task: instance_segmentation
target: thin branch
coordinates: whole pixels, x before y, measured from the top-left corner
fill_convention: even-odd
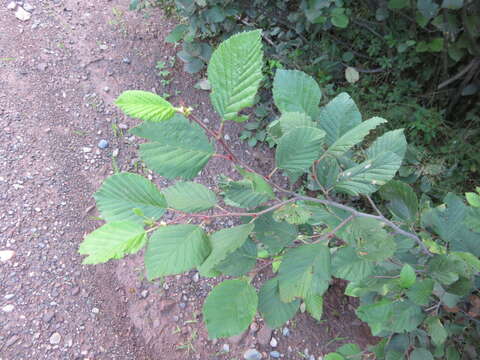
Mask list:
[[[468,72],[469,72],[471,68],[480,62],[480,59],[476,58],[474,58],[469,64],[458,73],[457,74],[438,85],[437,90],[439,90],[447,86],[451,83],[459,79]]]
[[[329,200],[320,199],[301,195],[295,194],[295,198],[299,200],[310,201],[338,208],[347,211],[356,216],[375,219],[384,223],[394,230],[398,234],[411,238],[421,247],[423,253],[424,253],[428,256],[434,256],[428,249],[420,238],[415,234],[406,231],[402,229],[394,223],[386,218],[382,215],[375,215],[361,212],[351,207]]]
[[[345,226],[357,216],[353,214],[351,215],[345,219],[331,231],[328,233],[322,236],[317,240],[313,243],[317,243],[325,240],[332,237],[337,232],[342,228]]]
[[[372,207],[376,212],[378,215],[383,216],[383,215],[370,196],[366,195],[366,197]]]

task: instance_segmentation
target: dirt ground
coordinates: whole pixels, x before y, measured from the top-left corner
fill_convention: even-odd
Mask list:
[[[16,18],[15,11],[8,8],[11,1],[0,0],[0,354],[0,360],[25,359],[242,359],[247,349],[257,349],[265,359],[277,356],[286,359],[317,359],[340,344],[353,341],[365,345],[372,340],[366,328],[353,314],[355,302],[341,296],[341,286],[334,286],[326,297],[324,321],[317,323],[302,313],[284,327],[273,332],[259,318],[244,335],[225,340],[209,341],[201,321],[200,306],[214,283],[201,278],[195,272],[151,283],[144,279],[141,255],[95,267],[82,266],[77,249],[85,234],[98,227],[92,194],[114,169],[142,172],[161,185],[167,184],[137,164],[136,139],[125,132],[137,122],[121,115],[111,103],[125,89],[140,89],[171,94],[171,102],[191,104],[205,122],[213,125],[218,121],[209,106],[208,93],[193,88],[200,77],[183,74],[179,60],[168,77],[175,80],[165,85],[155,68],[157,61],[169,63],[175,58],[175,47],[162,41],[176,22],[155,10],[134,13],[127,11],[129,0],[30,0],[31,18],[25,22]],[[228,124],[227,131],[235,150],[246,155],[253,167],[268,163],[268,153],[260,150],[252,150],[237,140],[238,125]],[[221,159],[216,159],[202,172],[202,182],[207,183],[220,172],[229,173]],[[108,147],[102,150],[98,145],[101,140],[108,140]],[[278,341],[276,348],[270,345],[272,335]]]

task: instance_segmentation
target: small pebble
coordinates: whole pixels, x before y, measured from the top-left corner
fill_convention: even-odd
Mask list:
[[[244,357],[245,360],[258,360],[262,359],[262,354],[255,349],[250,349],[245,352],[243,357]]]
[[[128,58],[126,57],[122,59],[123,63],[128,64],[132,63],[130,62],[132,61]]]
[[[272,351],[269,353],[272,358],[280,358],[280,354],[281,355],[278,351]]]
[[[30,13],[34,11],[35,8],[33,8],[35,7],[27,3],[25,3],[24,2],[23,7],[26,11],[30,12]]]
[[[90,153],[92,149],[89,147],[83,147],[82,149],[83,153]]]
[[[142,298],[147,298],[149,294],[149,291],[145,289],[145,290],[142,291],[140,295],[141,295]]]
[[[225,134],[224,137],[225,140],[229,141],[231,139],[229,135],[227,134]]]
[[[195,283],[199,281],[200,276],[198,272],[196,272],[193,276],[192,278]]]
[[[108,141],[103,139],[99,141],[98,146],[101,149],[106,149],[109,145]]]
[[[91,309],[92,313],[97,314],[101,311],[97,308],[95,307]]]
[[[14,305],[10,304],[3,306],[2,309],[3,312],[7,312],[8,313],[13,311],[14,309]]]
[[[286,327],[285,326],[282,330],[282,335],[285,336],[289,336],[290,332],[290,330]]]
[[[13,258],[15,254],[16,253],[12,250],[0,250],[0,262],[6,262]]]
[[[225,343],[224,345],[223,343],[222,350],[222,351],[228,353],[230,351],[230,347],[229,344]]]
[[[316,360],[314,355],[310,355],[309,358],[309,360]]]
[[[11,10],[15,10],[15,9],[17,5],[15,1],[12,1],[8,4],[7,9]]]
[[[105,93],[109,93],[110,92],[110,88],[108,87],[104,87],[104,89]]]
[[[61,335],[57,332],[56,332],[52,334],[49,339],[50,344],[55,345],[60,343],[61,339]]]
[[[22,21],[26,21],[30,20],[31,16],[31,14],[27,11],[26,10],[19,6],[16,11],[15,14],[15,15],[17,19]]]
[[[7,300],[12,300],[10,299],[14,298],[15,294],[8,294],[3,297]]]

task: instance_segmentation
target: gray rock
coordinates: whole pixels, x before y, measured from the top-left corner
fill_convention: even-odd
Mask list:
[[[195,281],[195,283],[199,281],[200,277],[199,273],[197,272],[193,275],[192,279],[194,283]]]
[[[268,354],[273,358],[280,358],[281,354],[277,351],[272,351]]]
[[[230,351],[230,347],[228,343],[224,343],[226,344],[223,344],[222,349],[222,351],[228,353]]]
[[[56,332],[52,334],[49,339],[50,344],[55,345],[59,344],[61,340],[61,335],[57,332]]]
[[[290,330],[286,327],[285,326],[282,330],[282,335],[285,336],[289,336],[290,332]]]
[[[26,21],[30,20],[31,16],[31,14],[23,8],[19,6],[16,11],[15,14],[16,18],[21,21]]]
[[[127,64],[131,64],[131,60],[127,57],[126,57],[122,59],[123,63]]]
[[[140,295],[141,295],[141,298],[147,298],[149,294],[149,291],[145,289],[145,290],[142,291]]]
[[[8,294],[4,296],[4,299],[9,300],[10,300],[15,297],[15,294]]]
[[[53,311],[48,311],[42,316],[42,320],[46,323],[49,323],[53,318],[55,316],[55,312]]]
[[[262,359],[262,354],[255,349],[250,349],[246,351],[243,356],[245,360],[258,360]]]
[[[309,358],[309,360],[316,360],[314,355],[310,355]]]

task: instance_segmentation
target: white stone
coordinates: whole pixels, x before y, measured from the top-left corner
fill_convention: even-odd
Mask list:
[[[15,10],[15,9],[17,5],[15,1],[12,1],[8,4],[7,9],[11,10]]]
[[[89,147],[83,147],[82,150],[84,153],[90,153],[92,149]]]
[[[92,309],[92,313],[97,314],[101,311],[97,308],[95,307],[93,308]]]
[[[16,18],[22,21],[27,21],[31,18],[31,14],[23,8],[22,7],[18,7],[15,13]]]
[[[15,254],[16,253],[12,250],[0,250],[0,261],[4,263],[12,259]]]
[[[35,7],[28,3],[24,3],[23,7],[26,11],[30,12],[30,13],[34,11]]]
[[[6,305],[2,307],[2,311],[5,312],[9,313],[13,311],[14,310],[14,306],[15,305],[10,304]]]
[[[271,347],[275,348],[276,346],[277,348],[278,343],[276,339],[273,337],[272,336],[270,343]]]
[[[56,332],[52,334],[49,339],[50,344],[55,345],[59,344],[61,340],[61,335],[57,332]]]

